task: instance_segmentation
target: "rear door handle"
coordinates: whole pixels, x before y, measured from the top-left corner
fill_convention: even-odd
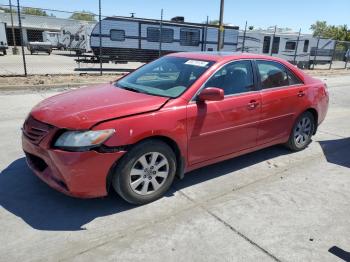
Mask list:
[[[298,97],[302,97],[305,96],[305,92],[301,90],[300,90],[297,95]]]
[[[252,110],[256,108],[259,104],[260,103],[255,100],[253,100],[249,102],[248,105],[248,109]]]

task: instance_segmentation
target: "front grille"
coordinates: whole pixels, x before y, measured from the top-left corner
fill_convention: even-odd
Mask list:
[[[45,123],[43,123],[35,119],[31,116],[29,116],[26,120],[23,126],[23,133],[25,137],[29,139],[32,143],[38,145],[45,137],[50,131],[53,127]]]

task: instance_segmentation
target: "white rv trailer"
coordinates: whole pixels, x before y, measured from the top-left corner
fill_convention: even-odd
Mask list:
[[[43,34],[43,42],[50,42],[53,49],[54,48],[58,48],[59,46],[59,37],[60,33],[58,32],[45,31],[41,34]]]
[[[8,45],[6,31],[6,24],[2,22],[0,22],[0,51],[4,54],[2,55],[6,55],[7,53]]]
[[[59,48],[62,50],[68,50],[76,52],[78,54],[86,53],[87,52],[91,52],[90,42],[90,38],[93,27],[94,28],[95,24],[78,24],[73,26],[69,26],[62,28],[59,37]]]
[[[101,21],[102,32],[101,36],[102,40],[102,50],[101,59],[105,61],[131,61],[148,62],[159,57],[160,37],[161,39],[161,53],[164,54],[181,51],[213,51],[217,49],[218,30],[218,26],[175,21],[162,21],[162,29],[160,35],[160,20],[147,19],[124,17],[108,17]],[[224,42],[223,51],[236,51],[238,40],[238,27],[232,26],[224,26]],[[95,56],[100,57],[100,38],[99,23],[97,23],[92,32],[90,40],[92,50]]]
[[[280,32],[274,33],[270,31],[247,31],[245,36],[242,30],[239,35],[238,48],[239,51],[261,54],[272,55],[286,60],[290,62],[294,62],[294,56],[297,65],[303,68],[307,67],[314,63],[315,55],[317,64],[323,64],[330,63],[336,42],[331,39],[316,38],[309,34],[301,34],[298,42],[298,33],[288,32]],[[244,51],[243,48],[243,40],[245,37],[244,45]]]

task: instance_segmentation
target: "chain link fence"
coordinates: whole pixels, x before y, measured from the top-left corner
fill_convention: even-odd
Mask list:
[[[18,1],[10,5],[0,5],[0,55],[0,76],[87,74],[100,74],[108,72],[128,72],[167,53],[182,51],[217,51],[219,30],[223,31],[223,38],[221,50],[230,52],[239,51],[259,53],[275,56],[279,56],[294,63],[303,68],[308,67],[320,69],[341,68],[347,68],[350,57],[350,43],[323,39],[308,40],[302,34],[290,36],[289,41],[283,42],[284,37],[277,32],[256,36],[251,32],[238,31],[239,27],[231,26],[220,28],[216,25],[209,24],[208,19],[203,23],[193,23],[185,22],[183,17],[175,17],[169,21],[163,21],[163,10],[159,12],[159,17],[154,19],[147,19],[137,18],[133,15],[126,17],[120,16],[108,17],[101,14],[69,12],[52,9],[44,9],[20,6]],[[327,44],[331,45],[326,52],[323,47]],[[298,50],[307,50],[302,54]],[[250,47],[249,40],[253,43]]]

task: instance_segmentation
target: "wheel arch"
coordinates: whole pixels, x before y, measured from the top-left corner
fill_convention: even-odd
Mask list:
[[[314,135],[316,134],[318,126],[318,113],[316,109],[312,108],[307,108],[309,109],[305,110],[305,112],[309,112],[313,115],[314,119],[314,124],[315,126],[313,134]]]
[[[128,146],[128,150],[129,150],[134,146],[142,142],[149,140],[156,140],[161,141],[168,145],[173,151],[176,157],[176,164],[177,166],[176,171],[176,175],[179,179],[183,179],[184,176],[185,164],[186,166],[185,159],[182,155],[180,148],[176,142],[176,141],[166,136],[160,135],[154,135],[156,136],[151,136],[140,140],[136,143],[132,145]],[[109,192],[113,175],[114,175],[114,171],[118,165],[121,159],[120,159],[114,163],[109,172],[107,176],[106,182],[106,186],[107,192]]]

